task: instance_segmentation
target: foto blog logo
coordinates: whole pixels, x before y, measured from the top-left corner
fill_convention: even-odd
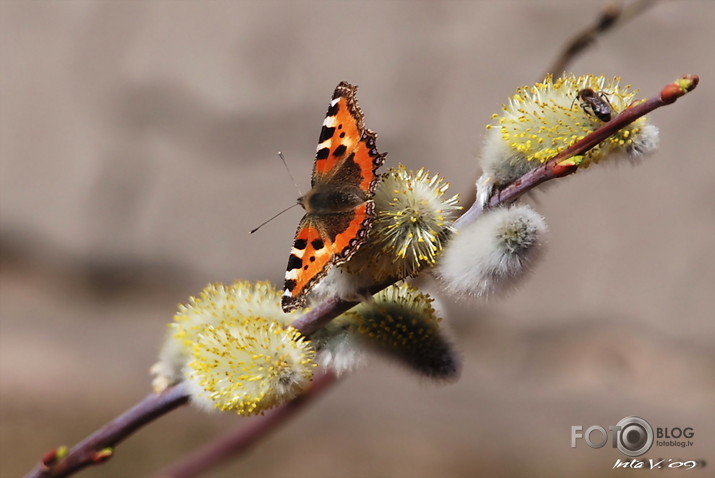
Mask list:
[[[630,416],[622,419],[614,426],[609,426],[608,429],[611,433],[612,437],[612,446],[617,449],[625,455],[631,457],[635,457],[643,455],[652,447],[654,438],[653,428],[647,421],[642,418],[634,416]],[[602,448],[608,441],[608,433],[605,428],[598,425],[592,425],[584,431],[582,426],[571,426],[571,447],[576,448],[578,439],[583,439],[590,448]]]
[[[656,433],[649,422],[642,418],[635,416],[629,416],[622,419],[614,426],[608,426],[608,433],[605,428],[598,425],[590,426],[584,430],[582,426],[571,426],[571,447],[576,448],[578,440],[583,440],[592,448],[601,448],[607,444],[610,431],[612,440],[612,447],[617,449],[625,455],[631,457],[638,457],[648,452],[655,442],[656,446],[687,448],[694,445],[690,439],[695,435],[693,427],[656,428]],[[679,440],[683,438],[688,440]]]

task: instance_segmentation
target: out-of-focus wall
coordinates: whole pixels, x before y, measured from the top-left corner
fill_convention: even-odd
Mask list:
[[[0,476],[15,476],[29,470],[44,450],[73,443],[150,392],[147,372],[176,306],[211,280],[268,279],[280,285],[299,212],[293,209],[250,237],[247,231],[298,197],[276,154],[283,151],[302,189],[307,189],[319,129],[333,88],[341,79],[360,85],[360,103],[390,167],[400,162],[442,173],[467,204],[472,196],[484,126],[516,87],[538,81],[568,38],[595,19],[601,2],[232,2],[97,2],[25,2],[2,0],[0,8]],[[684,449],[655,448],[651,456],[715,461],[715,163],[710,142],[715,126],[713,2],[664,2],[606,36],[572,65],[573,72],[618,75],[648,96],[685,72],[702,75],[697,91],[651,116],[661,131],[660,152],[638,165],[594,167],[535,195],[535,206],[551,225],[546,258],[523,288],[505,299],[469,304],[443,303],[464,359],[462,378],[455,384],[434,385],[380,361],[344,381],[301,417],[214,476],[257,475],[267,477],[610,476],[618,451],[569,446],[571,425],[612,425],[627,415],[641,415],[657,426],[693,426],[695,447]],[[120,446],[112,462],[83,473],[85,477],[146,476],[242,422],[229,414],[209,416],[187,409],[166,416]],[[712,468],[687,474],[705,476]]]

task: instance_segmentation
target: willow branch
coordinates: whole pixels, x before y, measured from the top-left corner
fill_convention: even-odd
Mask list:
[[[187,403],[188,398],[183,384],[179,384],[159,394],[151,394],[137,404],[102,427],[66,452],[61,448],[46,453],[39,464],[25,478],[55,478],[68,476],[90,465],[102,463],[111,458],[114,453],[113,448],[140,428],[167,413]]]
[[[359,301],[348,301],[335,296],[325,300],[319,304],[315,306],[308,312],[296,319],[291,325],[293,327],[304,335],[309,336],[346,311],[359,304]],[[362,296],[372,296],[396,282],[395,280],[375,285],[366,290],[362,291]]]
[[[577,34],[569,41],[547,72],[551,73],[555,76],[559,76],[567,69],[569,64],[589,47],[594,44],[599,37],[616,26],[625,24],[628,21],[636,17],[649,8],[655,5],[657,0],[639,0],[623,8],[617,4],[609,2],[604,6],[595,22]]]
[[[277,407],[267,412],[262,416],[253,418],[253,421],[218,439],[176,464],[158,473],[156,478],[188,478],[204,473],[235,455],[245,451],[257,442],[316,399],[331,385],[339,380],[333,371],[328,370],[315,377],[308,389],[296,398]]]

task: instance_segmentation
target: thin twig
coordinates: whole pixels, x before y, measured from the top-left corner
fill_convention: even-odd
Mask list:
[[[309,336],[343,313],[360,303],[359,301],[352,301],[344,300],[334,296],[325,300],[319,304],[315,306],[308,312],[296,319],[291,325],[303,335]],[[375,285],[362,292],[362,296],[367,297],[372,296],[396,282],[395,280]]]
[[[338,379],[334,372],[327,370],[316,376],[308,389],[296,398],[273,409],[225,436],[218,439],[176,464],[158,473],[156,478],[187,478],[197,476],[220,464],[232,456],[245,451],[307,405],[322,395],[326,388],[335,383]]]
[[[25,478],[55,478],[68,476],[90,465],[103,463],[113,456],[113,447],[128,437],[141,427],[151,422],[155,419],[187,403],[188,397],[183,384],[179,384],[159,394],[151,394],[131,408],[105,425],[76,445],[64,456],[59,456],[54,450],[46,454],[41,462]]]
[[[602,9],[594,24],[586,28],[573,37],[566,45],[547,72],[559,77],[567,69],[569,64],[606,32],[616,26],[625,24],[628,21],[636,17],[655,4],[657,0],[639,0],[625,7],[621,8],[621,6],[611,2],[607,3]]]

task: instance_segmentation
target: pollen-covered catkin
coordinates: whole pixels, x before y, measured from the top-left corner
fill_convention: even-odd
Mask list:
[[[503,108],[502,114],[493,116],[495,123],[488,126],[480,161],[483,172],[477,183],[477,201],[484,206],[491,196],[493,189],[503,187],[552,158],[603,125],[605,117],[583,100],[581,92],[589,89],[591,97],[610,110],[614,116],[630,106],[635,100],[635,91],[628,86],[621,87],[619,77],[608,80],[603,76],[585,75],[580,76],[568,75],[555,80],[550,75],[542,82],[529,87],[520,87]],[[645,117],[641,117],[605,140],[584,154],[578,167],[584,168],[610,157],[621,156],[634,159],[654,151],[658,143],[658,129]]]
[[[206,410],[219,409],[245,415],[260,413],[295,397],[308,387],[312,380],[315,364],[313,360],[315,354],[312,344],[295,329],[261,317],[227,317],[217,324],[205,328],[192,347],[192,359],[185,368],[184,373],[192,403]]]
[[[461,208],[458,204],[458,196],[445,196],[449,185],[441,176],[422,169],[415,171],[408,170],[403,164],[396,168],[391,168],[383,176],[377,188],[374,198],[376,209],[376,217],[367,243],[358,253],[354,261],[348,263],[347,269],[351,271],[366,271],[376,280],[401,279],[415,275],[423,268],[434,265],[447,237],[451,232],[451,224]]]
[[[416,275],[424,269],[435,264],[452,229],[452,224],[460,208],[457,195],[447,196],[448,183],[441,176],[422,169],[415,171],[409,170],[402,164],[395,168],[390,168],[381,178],[373,198],[375,206],[375,217],[367,240],[348,262],[331,269],[315,289],[317,298],[336,295],[347,300],[364,300],[359,291],[364,288],[382,282],[399,280]]]
[[[185,379],[188,363],[194,359],[195,344],[211,330],[223,323],[239,322],[248,318],[255,318],[268,321],[282,327],[289,325],[299,312],[287,314],[282,311],[280,304],[281,294],[269,282],[258,282],[238,281],[230,285],[225,285],[217,283],[208,285],[197,297],[191,297],[188,303],[180,305],[159,354],[159,360],[151,369],[154,391],[159,392]]]

